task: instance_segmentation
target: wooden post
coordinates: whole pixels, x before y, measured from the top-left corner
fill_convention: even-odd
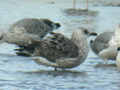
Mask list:
[[[87,0],[87,4],[86,8],[88,11],[88,0]]]
[[[73,9],[76,9],[76,0],[73,0]]]

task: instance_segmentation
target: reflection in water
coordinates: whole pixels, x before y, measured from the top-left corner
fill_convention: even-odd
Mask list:
[[[76,71],[74,70],[75,71],[71,70],[58,71],[50,70],[40,70],[38,71],[24,72],[23,73],[29,74],[33,74],[31,75],[36,74],[48,76],[49,75],[56,76],[60,76],[67,77],[65,76],[70,77],[72,78],[73,76],[73,78],[76,77],[85,77],[86,76],[87,78],[87,73],[85,72]],[[22,71],[21,70],[21,72],[22,72]]]
[[[115,67],[116,67],[116,64],[99,64],[95,65],[95,68],[104,67],[109,68],[112,67],[110,68]]]
[[[106,69],[110,70],[111,69],[116,69],[116,67],[117,69],[116,64],[97,64],[93,67],[97,69],[97,68],[104,69],[102,70]]]

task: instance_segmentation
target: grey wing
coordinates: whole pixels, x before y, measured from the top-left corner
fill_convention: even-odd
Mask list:
[[[106,48],[108,48],[108,43],[110,40],[113,34],[113,32],[104,32],[102,33],[96,37],[94,41],[91,43],[91,47],[94,53],[97,54],[102,50]]]

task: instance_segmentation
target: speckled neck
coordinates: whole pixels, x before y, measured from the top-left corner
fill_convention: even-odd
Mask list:
[[[85,35],[84,34],[82,31],[75,31],[74,33],[73,31],[72,37],[72,41],[78,46],[79,50],[79,54],[78,59],[79,57],[81,62],[82,62],[87,58],[89,50],[87,39],[87,36]]]

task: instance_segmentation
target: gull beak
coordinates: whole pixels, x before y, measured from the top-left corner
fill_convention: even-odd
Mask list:
[[[99,35],[95,32],[90,32],[89,35],[92,36],[96,36]]]

